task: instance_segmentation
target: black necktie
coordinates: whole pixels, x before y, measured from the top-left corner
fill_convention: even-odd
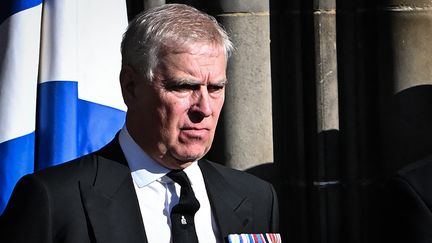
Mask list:
[[[194,217],[195,213],[199,210],[200,205],[194,194],[193,190],[187,176],[185,172],[181,170],[173,170],[166,175],[172,179],[172,180],[178,183],[181,187],[180,197],[178,204],[173,207],[171,213],[171,221],[172,243],[198,243],[197,235],[195,230]]]

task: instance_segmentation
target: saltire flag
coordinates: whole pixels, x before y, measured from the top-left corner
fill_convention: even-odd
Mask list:
[[[4,209],[16,183],[24,175],[51,166],[65,162],[97,150],[110,141],[124,124],[125,108],[122,98],[118,78],[121,65],[120,42],[127,25],[126,1],[116,0],[0,0],[0,215]]]

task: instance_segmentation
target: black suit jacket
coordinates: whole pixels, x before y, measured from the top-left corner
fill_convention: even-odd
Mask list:
[[[104,148],[96,152],[73,161],[32,174],[23,177],[16,186],[8,205],[0,219],[0,239],[5,242],[39,242],[43,243],[58,242],[72,243],[101,242],[105,243],[114,242],[147,242],[145,231],[131,175],[125,158],[116,138]],[[198,163],[203,175],[211,206],[221,233],[220,237],[224,238],[231,233],[261,233],[278,231],[278,208],[276,195],[272,186],[268,183],[246,173],[224,167],[202,159]]]
[[[384,223],[383,225],[385,234],[382,239],[388,239],[388,242],[405,243],[432,243],[432,157],[420,161],[409,165],[398,172],[397,175],[390,179],[386,186],[387,196],[387,200],[384,206],[387,213],[384,217]]]

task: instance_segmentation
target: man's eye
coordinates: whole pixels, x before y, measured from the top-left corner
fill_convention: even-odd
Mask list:
[[[189,84],[179,84],[177,85],[172,85],[168,87],[168,90],[181,92],[192,91],[199,89],[199,85]]]
[[[207,88],[210,93],[212,92],[216,92],[221,90],[225,87],[222,85],[208,85],[208,86]]]

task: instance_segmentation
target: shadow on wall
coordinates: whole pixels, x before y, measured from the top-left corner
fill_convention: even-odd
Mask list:
[[[404,90],[396,94],[391,97],[382,111],[385,121],[382,130],[383,143],[382,148],[383,157],[385,162],[386,171],[395,171],[407,164],[414,162],[427,156],[432,153],[432,85],[419,85]]]
[[[382,139],[382,156],[387,173],[393,174],[404,166],[407,169],[415,167],[431,160],[432,150],[432,85],[419,85],[411,87],[399,92],[388,99],[382,111],[384,120],[381,127]],[[421,225],[427,225],[426,221],[422,221],[421,215],[414,210],[417,202],[424,203],[423,199],[416,199],[416,203],[409,198],[405,192],[396,186],[395,187],[394,181],[389,184],[385,184],[382,191],[383,198],[382,207],[382,219],[380,228],[382,229],[381,242],[388,241],[406,242],[404,240],[399,241],[403,234],[396,234],[399,239],[390,239],[395,236],[394,232],[400,230],[412,233],[403,221],[405,215],[411,215],[406,218],[418,220],[417,225],[410,221],[410,225],[419,230],[416,234],[420,233],[423,229]],[[415,188],[411,190],[427,190],[425,186],[428,185],[425,179],[431,175],[426,175],[428,172],[427,167],[423,167],[424,172],[417,172],[411,175],[410,179],[414,181],[413,185],[417,185],[419,189]],[[420,238],[426,235],[418,235],[419,239],[412,239],[412,242],[419,242]],[[417,179],[412,178],[414,174]],[[426,159],[422,162],[418,160]],[[412,163],[417,162],[417,165]]]
[[[262,179],[268,182],[269,182],[276,188],[279,180],[279,176],[277,173],[276,165],[271,162],[267,162],[251,168],[250,168],[246,170],[245,171]]]

